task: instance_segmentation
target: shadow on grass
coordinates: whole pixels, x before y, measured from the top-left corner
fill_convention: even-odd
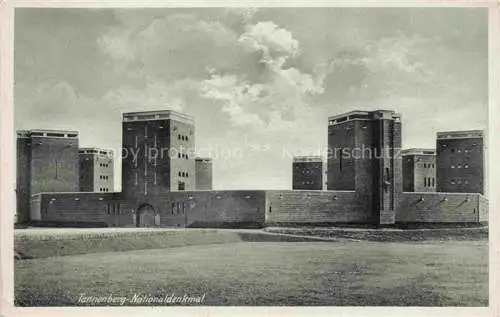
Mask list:
[[[488,240],[488,227],[470,228],[444,228],[422,229],[354,229],[333,227],[329,228],[319,227],[269,227],[264,231],[280,234],[288,234],[298,236],[325,238],[350,239],[357,240],[377,241],[382,242],[402,242],[434,241],[454,241],[477,240]]]

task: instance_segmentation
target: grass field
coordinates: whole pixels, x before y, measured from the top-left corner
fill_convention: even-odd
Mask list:
[[[488,241],[477,241],[427,241],[419,243],[399,242],[348,241],[332,242],[242,242],[148,250],[97,253],[33,259],[16,261],[15,276],[15,287],[16,305],[25,306],[79,305],[78,300],[81,296],[125,296],[129,301],[134,295],[162,297],[174,293],[178,295],[203,296],[204,305],[342,305],[356,306],[369,305],[450,306],[488,306]],[[130,301],[124,305],[134,305]]]

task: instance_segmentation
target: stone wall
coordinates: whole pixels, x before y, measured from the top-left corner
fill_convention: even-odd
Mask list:
[[[111,193],[93,193],[71,192],[69,193],[43,193],[32,196],[31,213],[31,222],[35,224],[40,223],[55,225],[70,225],[109,226],[113,226],[115,219],[120,211],[115,205],[117,202],[115,198],[117,194]]]
[[[401,193],[400,208],[396,216],[396,223],[478,223],[480,218],[480,212],[483,219],[487,214],[487,205],[481,205],[480,201],[484,201],[484,197],[479,194],[473,193]]]
[[[126,199],[119,193],[44,193],[33,196],[31,202],[31,222],[48,225],[73,225],[121,227],[134,227],[143,206],[149,206],[153,217],[159,217],[157,224],[162,227],[198,227],[255,228],[268,226],[353,224],[377,224],[379,220],[377,214],[367,206],[366,200],[354,191],[307,191],[297,190],[245,191],[212,191],[168,192],[153,198],[149,196],[139,199]],[[400,209],[396,212],[396,223],[488,223],[488,202],[481,194],[449,193],[405,193],[398,194]]]
[[[116,227],[136,226],[137,214],[141,206],[150,206],[155,216],[159,216],[159,225],[163,227],[233,227],[237,228],[254,227],[263,227],[265,219],[265,191],[200,191],[198,192],[170,192],[154,197],[146,196],[142,199],[126,199],[119,193],[43,193],[32,197],[33,222],[58,225],[90,225]]]
[[[162,196],[160,206],[159,206],[161,226],[168,227],[263,227],[265,219],[265,191],[195,191],[191,192],[174,192]]]
[[[270,226],[277,225],[319,225],[337,223],[368,223],[373,221],[373,216],[371,211],[363,204],[363,200],[353,191],[300,191],[267,191],[266,214],[266,225]]]

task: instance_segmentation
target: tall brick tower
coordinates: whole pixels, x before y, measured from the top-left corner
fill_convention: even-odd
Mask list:
[[[196,171],[195,175],[196,183],[196,190],[212,190],[213,181],[212,176],[213,171],[212,170],[212,159],[204,157],[197,157],[195,160]]]
[[[436,186],[436,153],[435,149],[429,149],[414,148],[410,149],[402,150],[403,170],[403,191],[408,192],[435,192]]]
[[[122,133],[123,154],[122,167],[122,191],[125,197],[135,199],[138,203],[151,201],[154,196],[170,191],[195,190],[195,158],[193,154],[195,142],[194,137],[194,119],[190,116],[170,110],[134,112],[123,114]]]
[[[114,163],[112,151],[103,149],[93,148],[80,148],[79,151],[80,179],[79,183],[81,192],[114,192]]]
[[[439,132],[437,134],[436,150],[437,178],[437,192],[443,192],[484,193],[485,182],[484,179],[485,158],[484,151],[484,132],[481,130],[472,130],[470,131],[461,131]]]
[[[392,111],[385,110],[369,111],[355,111],[335,116],[329,117],[328,140],[327,185],[327,190],[352,190],[357,192],[359,199],[365,202],[368,211],[372,213],[373,222],[380,224],[391,224],[395,222],[395,214],[398,207],[398,196],[402,191],[402,162],[399,153],[401,146],[401,122],[400,115]]]
[[[323,190],[323,159],[319,156],[297,156],[293,158],[292,169],[292,189],[297,190]]]
[[[27,222],[31,219],[36,219],[30,213],[30,205],[31,195],[43,192],[75,192],[79,190],[78,138],[78,132],[74,131],[58,130],[25,130],[17,132],[17,221],[20,223]]]

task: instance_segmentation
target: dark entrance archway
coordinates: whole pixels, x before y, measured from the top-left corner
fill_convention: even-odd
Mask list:
[[[136,227],[154,227],[159,226],[158,216],[157,216],[153,206],[152,206],[148,204],[141,204],[137,210],[136,217]]]

